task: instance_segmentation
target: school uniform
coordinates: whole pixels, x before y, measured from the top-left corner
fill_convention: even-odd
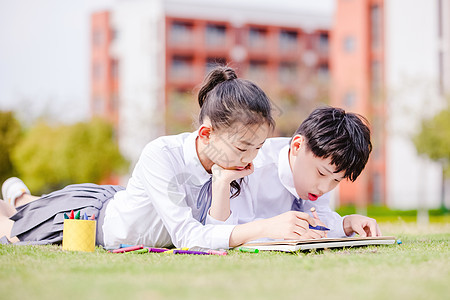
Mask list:
[[[254,172],[246,178],[242,186],[241,192],[238,197],[231,199],[230,207],[233,214],[232,219],[237,220],[237,224],[242,224],[255,220],[273,217],[291,210],[296,210],[305,212],[311,215],[310,208],[314,206],[320,219],[330,230],[327,235],[329,237],[346,237],[343,227],[343,218],[329,208],[330,194],[326,193],[315,201],[305,200],[300,199],[295,189],[293,177],[288,158],[290,138],[271,138],[266,140],[263,146],[254,160]]]
[[[136,165],[126,188],[118,186],[102,186],[91,184],[72,185],[43,197],[18,208],[18,213],[11,218],[15,221],[11,236],[17,235],[22,244],[40,244],[60,242],[62,240],[63,214],[73,209],[89,215],[97,214],[97,244],[110,248],[116,248],[121,244],[141,244],[157,247],[191,247],[195,246],[214,249],[229,248],[229,238],[235,225],[272,217],[293,209],[308,212],[310,207],[314,205],[322,221],[333,230],[327,236],[332,237],[346,236],[342,228],[342,218],[336,213],[331,211],[328,205],[329,198],[327,194],[321,197],[315,202],[299,200],[294,188],[292,174],[288,163],[289,138],[276,138],[267,140],[254,162],[255,168],[254,173],[247,177],[241,185],[241,194],[230,201],[231,213],[228,219],[222,222],[214,219],[207,213],[209,206],[199,200],[201,193],[211,180],[211,174],[205,171],[198,158],[196,147],[197,132],[162,137],[150,142],[144,149]]]
[[[105,209],[109,201],[117,191],[125,189],[121,186],[107,185],[99,185],[87,183],[69,185],[62,189],[43,196],[40,198],[23,205],[16,208],[17,212],[10,219],[14,221],[10,236],[12,237],[16,236],[20,241],[14,245],[33,245],[57,243],[61,243],[63,235],[64,214],[68,214],[71,210],[79,212],[83,215],[94,216],[98,224],[102,224],[104,217]],[[103,245],[103,233],[100,226],[96,227],[96,245]],[[5,238],[0,241],[1,244],[9,244],[8,240]]]
[[[103,225],[104,241],[106,248],[117,247],[120,243],[135,244],[141,244],[158,247],[176,246],[191,247],[195,246],[214,249],[229,248],[229,238],[234,227],[233,223],[234,219],[232,215],[228,222],[218,222],[207,215],[204,226],[200,221],[206,213],[204,207],[198,205],[197,199],[202,188],[211,178],[211,174],[205,171],[197,155],[196,146],[197,132],[169,136],[161,137],[148,144],[144,149],[128,183],[126,189],[117,193],[107,206]]]
[[[191,247],[195,246],[214,249],[229,248],[229,238],[234,227],[231,223],[232,217],[229,222],[218,222],[209,216],[204,201],[197,202],[201,190],[211,179],[211,174],[205,171],[198,158],[196,147],[197,132],[161,137],[149,143],[144,149],[136,165],[126,188],[118,186],[87,184],[77,184],[68,186],[63,189],[44,196],[23,206],[17,208],[18,212],[11,219],[15,221],[11,235],[20,238],[19,244],[39,244],[58,243],[62,241],[64,214],[73,210],[97,216],[97,235],[96,244],[110,248],[117,248],[121,243],[132,244],[143,244],[147,246],[162,247],[178,246]]]

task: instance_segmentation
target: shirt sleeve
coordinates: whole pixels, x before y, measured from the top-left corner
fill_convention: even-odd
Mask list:
[[[143,153],[136,167],[136,171],[133,175],[145,191],[147,201],[151,202],[156,210],[171,238],[173,243],[177,247],[199,247],[215,249],[223,248],[228,250],[229,246],[229,238],[235,226],[225,224],[217,225],[211,224],[203,225],[193,217],[191,208],[187,205],[185,187],[187,183],[186,178],[189,174],[184,172],[183,165],[184,161],[177,160],[168,149],[162,149],[156,146],[150,144]]]
[[[344,231],[343,226],[343,218],[337,213],[331,210],[329,205],[330,199],[330,193],[326,193],[315,201],[305,201],[304,206],[304,211],[311,215],[310,207],[315,207],[320,220],[331,230],[327,233],[327,237],[332,238],[340,238],[347,237]]]
[[[237,225],[238,223],[238,219],[236,214],[235,214],[231,211],[230,215],[227,220],[223,221],[221,221],[217,220],[210,215],[208,209],[208,213],[207,215],[205,224],[218,225]]]

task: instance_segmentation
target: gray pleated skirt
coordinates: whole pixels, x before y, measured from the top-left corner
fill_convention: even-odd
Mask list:
[[[27,204],[17,208],[17,213],[10,218],[14,223],[10,237],[16,237],[21,241],[15,244],[23,245],[61,243],[63,234],[64,213],[69,214],[72,209],[76,212],[80,211],[83,216],[85,212],[88,216],[95,214],[97,222],[96,241],[97,245],[104,246],[102,227],[107,204],[116,192],[124,189],[125,187],[109,185],[83,184],[76,184],[67,186],[61,190],[53,192]]]

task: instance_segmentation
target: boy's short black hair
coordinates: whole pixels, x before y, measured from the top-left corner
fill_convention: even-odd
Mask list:
[[[331,157],[331,164],[336,166],[336,173],[345,171],[344,177],[354,182],[365,167],[372,149],[372,145],[370,139],[370,130],[368,126],[368,122],[363,116],[353,113],[346,113],[343,109],[331,107],[322,107],[316,109],[305,119],[297,130],[294,135],[301,135],[305,138],[307,149],[313,152],[314,156],[321,158],[326,158]]]

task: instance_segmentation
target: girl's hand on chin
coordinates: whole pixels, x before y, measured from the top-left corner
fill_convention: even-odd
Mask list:
[[[234,180],[240,179],[253,173],[254,169],[253,163],[249,163],[245,168],[241,170],[235,169],[226,169],[216,164],[212,166],[211,170],[213,177],[213,181],[217,180],[229,184]]]

